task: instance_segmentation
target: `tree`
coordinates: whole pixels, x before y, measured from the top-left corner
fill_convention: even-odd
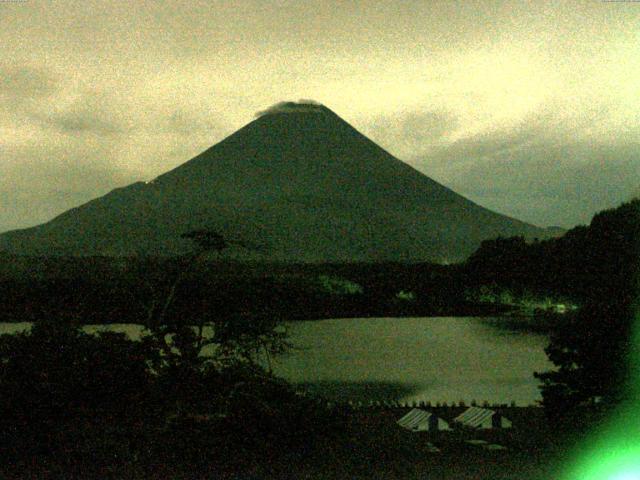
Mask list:
[[[588,273],[584,291],[588,293],[586,303],[555,331],[545,352],[558,369],[534,375],[543,382],[541,388],[543,403],[549,417],[555,419],[574,418],[571,413],[581,406],[590,406],[604,413],[620,403],[631,391],[632,382],[631,371],[633,322],[636,312],[639,281],[638,268],[640,257],[640,200],[636,200],[597,214],[588,229],[581,231],[580,242],[571,242],[580,254],[573,253],[574,260],[580,257],[583,271]]]
[[[200,309],[194,324],[189,324],[172,314],[171,308],[179,293],[180,286],[206,256],[211,255],[217,256],[231,245],[254,249],[260,247],[237,240],[228,240],[215,231],[197,230],[181,236],[194,242],[194,251],[177,259],[172,273],[173,279],[162,297],[156,296],[148,309],[146,325],[152,334],[145,340],[150,347],[160,353],[151,367],[159,375],[162,394],[174,399],[177,415],[201,407],[205,404],[209,407],[227,408],[229,396],[238,390],[234,385],[229,385],[229,376],[223,373],[227,371],[241,369],[255,376],[267,376],[271,371],[271,357],[284,352],[288,349],[287,332],[278,317],[267,311],[260,314],[243,312],[231,319],[217,315],[216,311]],[[264,356],[268,369],[265,373],[260,361]],[[217,405],[211,398],[218,398]],[[234,384],[246,382],[235,381]]]
[[[621,304],[609,304],[598,303],[585,306],[560,327],[552,336],[549,345],[545,350],[550,361],[557,366],[556,370],[534,374],[542,382],[541,389],[544,406],[549,417],[555,420],[570,418],[572,412],[586,406],[606,410],[619,403],[623,400],[630,382],[630,365],[632,316],[630,310]]]
[[[138,430],[132,426],[148,413],[148,401],[152,380],[145,362],[151,354],[142,343],[130,340],[123,334],[108,332],[91,335],[83,331],[79,324],[57,320],[35,323],[29,332],[0,335],[0,448],[6,456],[27,458],[40,455],[68,455],[70,451],[88,450],[97,462],[115,454],[130,454]],[[113,428],[114,423],[120,427],[120,436],[104,437],[105,429]]]

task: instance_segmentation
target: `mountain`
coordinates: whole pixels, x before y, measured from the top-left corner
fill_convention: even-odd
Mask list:
[[[482,240],[499,236],[523,235],[529,238],[551,236],[548,231],[485,209],[422,174],[378,146],[326,107],[318,104],[286,102],[273,107],[233,134],[189,161],[147,183],[140,182],[118,189],[62,214],[45,224],[0,235],[0,250],[15,254],[88,256],[170,255],[186,251],[192,246],[180,234],[199,229],[213,229],[228,237],[263,246],[261,253],[247,252],[238,247],[228,254],[241,258],[255,257],[267,260],[297,262],[356,261],[452,261],[462,259],[474,251]]]

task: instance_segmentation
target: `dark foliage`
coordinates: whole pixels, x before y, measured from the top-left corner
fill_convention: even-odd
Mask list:
[[[623,295],[627,300],[634,295],[632,279],[638,267],[640,228],[640,200],[634,200],[614,209],[597,213],[589,226],[580,226],[570,230],[561,238],[526,243],[523,237],[500,238],[483,242],[480,248],[469,258],[464,267],[464,271],[470,285],[497,285],[516,290],[527,289],[534,292],[564,294],[581,303],[597,301],[607,301],[614,296],[619,300]]]
[[[5,461],[46,456],[53,456],[69,462],[79,461],[78,456],[93,452],[95,462],[107,461],[114,455],[126,455],[137,436],[134,427],[150,413],[151,378],[145,364],[150,355],[141,343],[129,341],[124,335],[115,333],[101,333],[95,336],[84,333],[76,326],[59,322],[36,324],[30,332],[0,337],[0,444]],[[121,429],[112,435],[104,435],[116,425]]]
[[[28,333],[0,336],[0,437],[4,459],[15,464],[40,462],[44,456],[69,474],[76,468],[91,469],[116,465],[147,469],[162,459],[182,468],[215,467],[232,468],[236,457],[229,448],[234,445],[237,449],[248,444],[254,453],[270,449],[275,440],[289,438],[278,431],[279,424],[300,421],[296,410],[301,402],[286,385],[277,383],[260,364],[259,357],[281,354],[287,349],[286,331],[278,328],[279,319],[269,312],[241,312],[232,319],[219,316],[211,304],[191,303],[192,315],[182,320],[174,304],[184,291],[184,277],[189,274],[200,254],[225,248],[224,238],[212,232],[195,232],[193,238],[199,248],[194,253],[168,262],[162,275],[145,277],[144,285],[149,289],[148,304],[141,306],[139,323],[145,323],[148,332],[138,342],[116,333],[86,334],[77,320],[91,304],[67,300],[67,317],[53,315],[51,321],[38,320]],[[213,449],[217,455],[225,451],[229,454],[214,460],[202,455],[203,449]],[[248,451],[240,459],[248,459]]]
[[[105,478],[106,472],[134,471],[146,478],[156,478],[158,466],[195,475],[208,474],[216,476],[249,468],[257,461],[268,462],[280,456],[288,448],[310,442],[311,429],[318,435],[337,422],[322,405],[298,396],[288,385],[277,380],[248,359],[237,357],[222,364],[203,361],[196,366],[191,360],[166,360],[158,371],[160,352],[153,341],[133,341],[116,333],[86,334],[75,324],[48,323],[35,325],[30,332],[0,336],[0,459],[6,471],[19,477],[33,475],[37,478],[50,478],[46,472],[56,468],[64,478]],[[227,335],[240,345],[246,342],[229,328]],[[241,329],[243,335],[255,337],[257,328]]]
[[[585,275],[580,278],[579,290],[584,300],[583,306],[556,330],[546,350],[548,357],[557,366],[556,370],[535,375],[542,381],[543,404],[549,416],[555,420],[568,420],[576,418],[575,411],[585,406],[593,406],[592,410],[603,414],[622,401],[632,385],[631,370],[633,321],[637,312],[638,268],[640,261],[640,201],[637,200],[595,215],[590,227],[569,232],[569,238],[559,239],[555,249],[564,255],[553,257],[550,261],[562,261],[575,272],[580,266]],[[572,287],[569,278],[567,289]]]
[[[595,215],[590,225],[576,227],[560,238],[528,243],[522,237],[502,238],[483,242],[481,246],[465,263],[464,270],[469,286],[490,285],[517,293],[525,291],[541,294],[559,294],[572,299],[581,306],[578,311],[567,313],[562,321],[556,321],[546,354],[557,368],[552,371],[535,374],[542,382],[543,405],[552,421],[577,426],[590,424],[623,400],[631,381],[629,377],[632,328],[638,293],[638,269],[640,265],[640,200],[636,199],[614,209],[603,211]],[[586,410],[595,418],[587,420]]]
[[[632,315],[628,307],[619,303],[596,303],[584,307],[560,326],[552,336],[549,345],[545,350],[550,360],[557,366],[554,370],[534,375],[542,381],[541,391],[546,412],[552,422],[571,428],[587,427],[594,419],[583,416],[584,407],[590,407],[590,415],[605,415],[613,407],[624,400],[633,379],[629,376],[631,353]]]
[[[378,264],[291,265],[233,264],[217,263],[214,258],[199,258],[180,279],[167,314],[194,325],[203,312],[215,311],[218,317],[231,320],[239,316],[267,311],[283,320],[289,320],[375,316],[426,315],[465,315],[478,310],[464,298],[466,283],[459,267],[427,264]],[[1,322],[37,321],[51,317],[74,316],[92,324],[125,323],[149,324],[154,304],[156,309],[169,293],[175,280],[188,262],[185,258],[157,259],[131,259],[122,265],[114,259],[111,267],[102,264],[95,268],[89,259],[78,259],[68,264],[60,260],[59,269],[53,268],[41,277],[30,276],[29,271],[38,269],[38,259],[32,259],[32,266],[23,270],[15,267],[16,274],[9,271],[17,261],[11,260],[0,266],[7,274],[0,276]],[[323,288],[318,279],[323,276],[349,281],[361,286],[361,291],[350,294],[337,294]],[[413,301],[398,301],[397,294],[402,290],[415,293]]]

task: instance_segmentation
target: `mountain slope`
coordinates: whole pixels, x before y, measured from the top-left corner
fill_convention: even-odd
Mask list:
[[[383,261],[458,260],[470,254],[483,239],[521,234],[530,237],[547,237],[545,230],[484,209],[420,173],[382,149],[324,106],[290,103],[266,113],[198,156],[149,183],[135,183],[68,211],[43,225],[0,235],[0,249],[13,253],[67,255],[156,255],[173,254],[189,249],[189,244],[179,236],[193,229],[212,228],[230,237],[264,245],[263,259],[285,261]]]

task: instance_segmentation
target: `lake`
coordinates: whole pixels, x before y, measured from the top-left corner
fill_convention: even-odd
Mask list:
[[[540,399],[537,380],[533,376],[533,371],[543,371],[552,367],[543,350],[547,343],[545,335],[510,331],[500,327],[500,318],[458,317],[428,318],[392,318],[336,319],[290,323],[289,327],[295,350],[274,362],[274,372],[285,379],[331,398],[357,401],[386,400],[446,402],[471,401],[498,403],[515,402],[519,405],[528,405]],[[108,327],[87,326],[88,332],[106,328],[127,333],[135,339],[143,331],[138,325],[113,325]],[[0,333],[11,333],[29,328],[29,324],[0,324]]]
[[[552,367],[543,350],[547,343],[545,335],[509,331],[500,327],[500,318],[430,318],[396,318],[340,319],[297,323],[290,326],[293,340],[299,349],[277,363],[274,372],[295,383],[308,383],[319,385],[331,395],[342,395],[363,400],[395,397],[406,401],[419,400],[435,402],[469,401],[510,402],[526,405],[540,399],[537,380],[532,375],[533,371],[543,371]]]

